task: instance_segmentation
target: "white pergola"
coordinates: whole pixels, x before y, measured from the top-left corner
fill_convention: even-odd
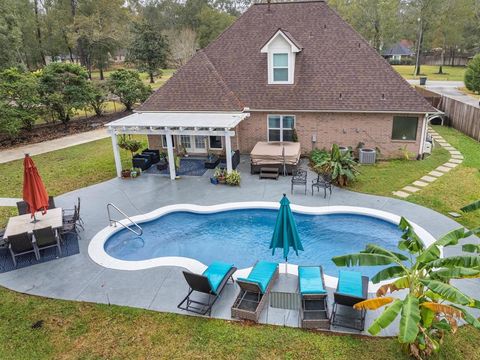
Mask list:
[[[226,164],[228,173],[232,172],[231,141],[231,137],[235,135],[234,128],[244,119],[250,115],[248,112],[218,112],[214,113],[204,112],[139,112],[109,123],[105,125],[111,135],[115,161],[117,176],[121,176],[122,167],[121,162],[117,139],[117,135],[126,134],[161,135],[165,135],[167,144],[167,148],[170,177],[173,181],[176,177],[172,136],[177,135],[218,136],[223,136],[225,140]]]

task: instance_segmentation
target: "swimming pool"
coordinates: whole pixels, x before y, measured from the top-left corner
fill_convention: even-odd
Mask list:
[[[144,233],[141,238],[124,229],[108,227],[99,232],[92,240],[89,246],[89,254],[94,261],[106,267],[125,270],[136,270],[159,266],[181,266],[193,271],[200,271],[213,261],[220,260],[234,263],[240,269],[247,269],[257,260],[272,260],[283,262],[279,249],[273,257],[269,245],[279,204],[266,202],[245,202],[204,206],[185,204],[166,206],[147,214],[134,217],[134,221],[141,222]],[[308,207],[291,204],[305,251],[296,256],[292,251],[289,258],[289,264],[310,265],[321,264],[329,278],[337,275],[338,269],[330,259],[334,256],[363,250],[366,244],[374,243],[395,251],[401,233],[397,226],[400,216],[373,209],[344,206],[318,207]],[[427,245],[434,241],[433,237],[423,229],[413,224],[422,239]],[[361,272],[372,277],[381,267],[362,267]],[[296,273],[296,267],[290,266],[288,271]]]
[[[282,250],[278,249],[273,257],[269,246],[276,220],[277,211],[266,209],[244,209],[208,214],[202,214],[187,212],[173,212],[152,221],[142,224],[143,234],[140,238],[124,228],[105,241],[105,252],[116,259],[132,261],[144,260],[166,256],[178,256],[196,259],[207,265],[215,261],[222,261],[234,264],[240,269],[250,267],[257,260],[262,260],[282,262]],[[311,215],[293,213],[301,241],[305,250],[297,255],[291,250],[289,262],[299,265],[309,265],[322,264],[326,274],[335,276],[338,271],[331,258],[335,256],[363,250],[367,244],[373,243],[391,250],[397,250],[396,245],[402,233],[394,224],[368,216],[351,214]],[[362,272],[370,276],[376,274],[376,268],[363,267]]]

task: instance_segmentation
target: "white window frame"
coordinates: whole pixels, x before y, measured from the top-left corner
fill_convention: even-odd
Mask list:
[[[272,52],[271,57],[271,74],[272,84],[291,84],[290,74],[291,58],[291,53],[289,52]],[[274,59],[275,55],[287,55],[287,66],[275,66],[274,63]],[[275,80],[274,73],[275,75],[275,69],[287,69],[287,80]]]
[[[291,128],[286,128],[286,130],[294,130],[296,125],[296,117],[295,115],[287,114],[268,114],[266,119],[267,123],[267,142],[283,142],[283,130],[284,132],[283,123],[283,118],[287,116],[289,117],[293,117],[293,127]],[[272,116],[279,116],[280,118],[280,128],[270,128],[269,123],[269,117]],[[280,130],[280,140],[278,141],[274,140],[270,141],[270,136],[269,134],[270,130]]]
[[[208,148],[211,150],[223,150],[223,141],[222,136],[216,135],[209,135],[208,138]],[[212,147],[211,144],[210,140],[211,136],[220,137],[221,147],[217,148],[216,147]]]

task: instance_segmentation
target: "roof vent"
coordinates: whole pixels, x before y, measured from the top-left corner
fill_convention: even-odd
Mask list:
[[[325,25],[324,23],[324,29],[328,28],[327,27],[326,23]]]
[[[385,95],[386,94],[382,93],[382,100],[385,100]]]
[[[342,93],[339,94],[339,99],[342,100]]]
[[[358,43],[358,47],[361,48],[361,43]]]

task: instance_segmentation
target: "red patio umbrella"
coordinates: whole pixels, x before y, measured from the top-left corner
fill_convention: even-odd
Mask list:
[[[24,159],[24,172],[23,195],[23,199],[28,205],[34,221],[37,221],[35,217],[35,212],[41,210],[43,216],[46,212],[49,204],[48,199],[48,195],[42,180],[35,165],[33,161],[27,153]]]

